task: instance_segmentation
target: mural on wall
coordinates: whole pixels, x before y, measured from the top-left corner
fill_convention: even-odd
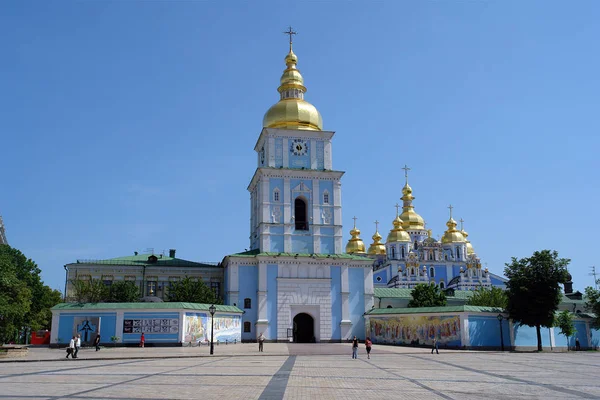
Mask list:
[[[155,334],[164,333],[179,333],[179,319],[175,318],[140,318],[136,319],[125,319],[123,323],[123,334],[134,333]]]
[[[460,321],[459,316],[402,316],[398,317],[390,317],[370,318],[367,327],[367,335],[376,343],[407,344],[432,344],[434,337],[437,337],[439,343],[443,343],[453,345],[460,345]]]
[[[211,320],[209,314],[199,313],[197,314],[186,314],[185,319],[185,329],[184,342],[191,342],[210,341]],[[221,316],[214,318],[214,341],[218,341],[222,342],[227,341],[241,340],[241,316],[237,315]]]
[[[96,335],[99,331],[100,325],[100,317],[75,317],[73,325],[73,336],[80,334],[81,336],[81,341],[85,343],[90,342],[94,340]]]

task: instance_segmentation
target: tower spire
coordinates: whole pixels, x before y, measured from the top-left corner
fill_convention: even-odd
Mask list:
[[[293,29],[290,25],[288,28],[288,31],[283,32],[284,34],[289,35],[289,39],[290,53],[292,53],[292,47],[293,39],[293,35],[297,35],[297,32],[293,31]]]
[[[408,171],[412,169],[410,168],[405,164],[406,165],[402,168],[405,172],[405,184],[408,184]]]

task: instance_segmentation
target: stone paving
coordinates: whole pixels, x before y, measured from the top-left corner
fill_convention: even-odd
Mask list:
[[[258,353],[255,344],[215,347],[215,355],[209,356],[207,348],[166,348],[82,350],[79,359],[66,361],[63,350],[33,349],[25,359],[0,362],[0,399],[129,399],[133,400],[210,399],[411,399],[600,399],[600,352],[546,353],[513,353],[452,351],[442,350],[439,355],[430,353],[429,349],[375,346],[370,361],[361,346],[358,360],[351,360],[350,344],[266,344],[264,353]]]

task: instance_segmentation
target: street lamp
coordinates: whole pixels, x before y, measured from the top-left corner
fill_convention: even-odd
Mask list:
[[[501,347],[501,351],[504,351],[504,347],[503,336],[502,322],[503,318],[504,318],[502,314],[498,314],[497,318],[499,322],[500,330]]]
[[[212,305],[209,307],[209,311],[211,315],[211,332],[210,351],[210,355],[213,355],[214,351],[213,335],[214,331],[214,316],[216,309],[217,308],[213,305]]]

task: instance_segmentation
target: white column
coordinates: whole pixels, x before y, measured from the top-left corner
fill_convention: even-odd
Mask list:
[[[185,322],[185,311],[180,311],[179,314],[179,327],[178,342],[183,343],[185,338],[184,335],[186,331]]]
[[[283,151],[283,168],[289,168],[289,143],[287,138],[282,138],[283,146],[282,153]]]
[[[123,343],[123,330],[124,316],[124,312],[122,311],[117,311],[116,316],[116,323],[114,335],[120,339],[116,342],[118,343]],[[110,340],[110,335],[109,338]]]
[[[555,335],[554,328],[548,328],[549,332],[550,345],[551,349],[554,349],[556,347],[555,342]]]
[[[342,241],[343,237],[342,228],[342,211],[341,188],[341,182],[338,180],[333,183],[333,197],[334,205],[333,209],[334,215],[333,219],[334,231],[334,246],[336,254],[343,254],[343,246]]]
[[[332,150],[331,141],[326,141],[324,144],[324,169],[330,170],[334,169],[332,167]]]
[[[513,321],[509,319],[509,327],[510,345],[512,349],[513,347],[513,350],[516,346],[515,343],[514,330]]]
[[[58,311],[52,311],[52,315],[51,330],[50,344],[58,344],[57,340],[58,336],[59,328],[59,321],[60,315]],[[61,338],[63,343],[68,338]]]
[[[229,292],[230,306],[234,304],[239,305],[239,280],[238,267],[237,263],[228,266],[229,271],[228,278],[229,279],[228,286]]]
[[[341,266],[341,287],[342,309],[342,323],[346,322],[347,323],[351,323],[349,313],[349,275],[348,266],[344,265],[345,266]]]
[[[373,273],[371,265],[363,268],[364,274],[364,298],[365,312],[369,311],[373,308],[374,304],[374,298],[373,277]]]
[[[461,313],[459,319],[460,317],[461,337],[461,343],[464,348],[468,348],[470,347],[470,343],[469,324],[468,317],[466,313]]]
[[[267,157],[266,164],[270,167],[275,167],[275,138],[273,137],[269,137],[267,141],[268,145],[266,149],[266,159]]]
[[[291,199],[290,178],[284,178],[283,208],[284,240],[284,252],[292,252],[292,241],[291,237],[293,225],[291,219]],[[284,147],[284,167],[287,153]]]
[[[317,169],[317,153],[316,149],[317,147],[316,145],[317,141],[313,139],[314,140],[310,140],[310,145],[311,165],[311,169]]]

